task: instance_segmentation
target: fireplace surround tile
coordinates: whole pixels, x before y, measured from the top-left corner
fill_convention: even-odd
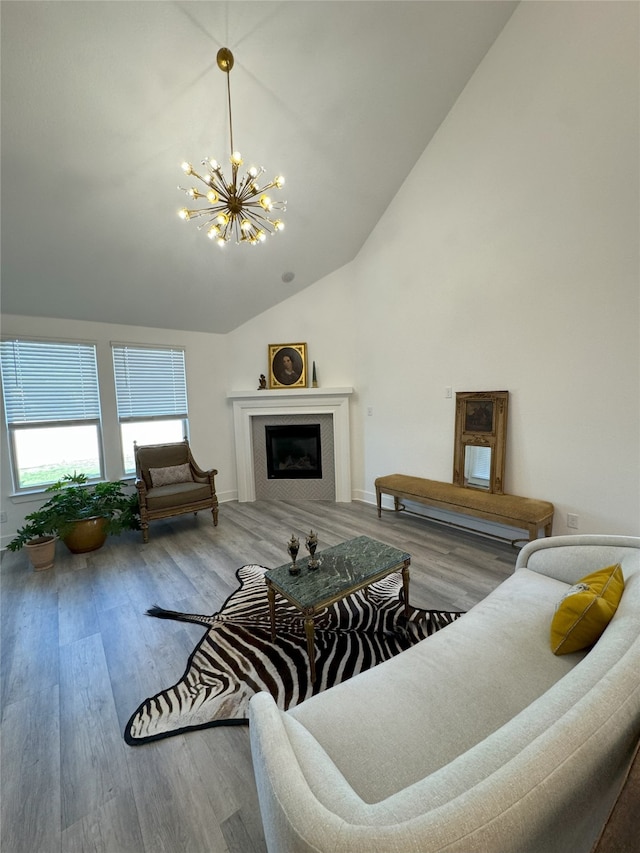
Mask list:
[[[256,500],[284,499],[289,500],[335,500],[335,494],[333,420],[332,416],[328,414],[311,414],[301,415],[278,415],[257,416],[252,418],[254,472]],[[268,479],[266,455],[265,426],[311,425],[319,423],[323,475],[321,479],[283,480]]]

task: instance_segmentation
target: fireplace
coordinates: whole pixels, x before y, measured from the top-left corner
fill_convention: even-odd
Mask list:
[[[334,500],[341,502],[351,502],[351,478],[349,420],[349,400],[354,388],[343,388],[279,390],[269,391],[231,391],[227,396],[232,401],[233,409],[238,490],[237,497],[239,501],[270,500]],[[293,422],[310,424],[321,423],[322,479],[303,479],[291,480],[269,479],[267,473],[264,425],[285,425]]]
[[[322,479],[321,435],[320,424],[292,424],[283,426],[271,425],[265,426],[265,440],[267,464],[267,475],[269,479]]]

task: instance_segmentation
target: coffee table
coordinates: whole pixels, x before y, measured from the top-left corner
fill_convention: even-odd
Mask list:
[[[365,536],[361,536],[316,553],[317,570],[308,570],[309,557],[300,558],[295,564],[300,568],[300,575],[290,574],[291,561],[265,573],[269,605],[272,641],[276,640],[276,612],[275,601],[277,592],[299,610],[304,618],[312,683],[316,678],[314,635],[314,618],[320,611],[396,571],[402,571],[404,606],[404,615],[409,616],[409,576],[410,554]]]

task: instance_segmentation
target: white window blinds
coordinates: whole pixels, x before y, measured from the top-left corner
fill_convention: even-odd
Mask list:
[[[5,340],[0,343],[3,389],[7,422],[11,425],[44,423],[56,421],[100,420],[100,406],[95,346],[88,344],[48,342],[23,340]]]
[[[119,421],[172,416],[187,418],[188,413],[184,350],[177,348],[147,348],[122,345],[112,345],[118,414]]]

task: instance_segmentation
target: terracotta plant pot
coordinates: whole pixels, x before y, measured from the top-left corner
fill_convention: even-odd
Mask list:
[[[24,546],[35,571],[47,570],[52,568],[54,564],[56,539],[54,536],[43,536],[26,543]]]
[[[107,520],[102,517],[94,517],[76,521],[72,530],[63,539],[66,546],[73,553],[84,553],[99,549],[105,543],[107,536],[106,528]]]

